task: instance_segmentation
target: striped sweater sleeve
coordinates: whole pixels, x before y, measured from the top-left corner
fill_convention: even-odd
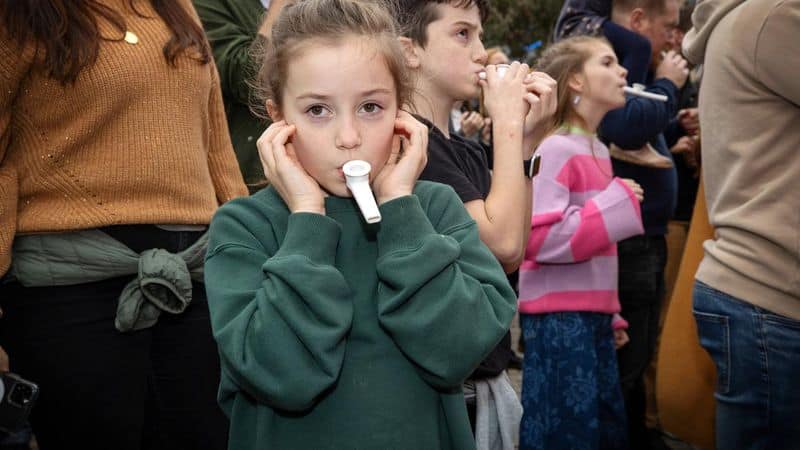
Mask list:
[[[618,241],[643,232],[639,202],[630,188],[620,178],[615,178],[602,189],[586,190],[585,186],[593,184],[587,178],[604,176],[599,170],[591,171],[591,164],[586,163],[595,157],[579,147],[579,143],[562,136],[553,136],[542,143],[537,151],[542,155],[542,166],[539,174],[533,181],[533,200],[532,227],[526,253],[526,260],[534,260],[539,264],[562,264],[586,261],[594,256],[607,253],[612,245]],[[582,205],[573,199],[584,197]]]

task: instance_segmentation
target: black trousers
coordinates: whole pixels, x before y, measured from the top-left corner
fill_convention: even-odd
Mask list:
[[[628,418],[630,449],[645,449],[649,448],[645,423],[646,400],[643,375],[653,356],[658,335],[659,316],[665,291],[664,272],[667,254],[665,236],[638,236],[618,242],[619,266],[619,295],[621,306],[621,314],[629,323],[628,333],[630,341],[617,352],[621,386]]]
[[[0,286],[0,302],[6,314],[0,324],[0,343],[9,353],[12,371],[40,385],[40,396],[29,420],[42,450],[82,448],[123,450],[158,449],[226,449],[228,422],[215,402],[220,372],[217,350],[212,337],[204,286],[195,282],[193,286],[193,300],[185,312],[179,315],[162,314],[157,324],[151,328],[124,334],[115,329],[114,324],[118,296],[132,276],[70,286],[27,288],[15,283]],[[185,248],[197,239],[199,232],[170,232],[149,226],[113,227],[109,232],[135,250],[158,247],[174,252]]]

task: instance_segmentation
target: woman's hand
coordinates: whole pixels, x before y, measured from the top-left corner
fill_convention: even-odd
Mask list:
[[[524,79],[524,85],[526,90],[525,99],[530,104],[530,109],[525,119],[524,136],[526,148],[525,159],[529,158],[538,144],[544,138],[557,107],[557,82],[547,74],[542,72],[532,72]]]
[[[530,103],[525,99],[528,93],[524,84],[529,69],[527,65],[513,62],[509,67],[503,77],[498,76],[496,65],[489,65],[485,67],[486,79],[478,81],[483,89],[484,105],[489,116],[496,125],[522,125],[530,108]]]
[[[386,163],[374,179],[372,187],[379,205],[396,198],[411,194],[418,178],[427,163],[427,154],[428,132],[427,127],[405,111],[399,111],[395,123],[395,135],[392,150]]]
[[[295,125],[288,125],[284,120],[273,123],[261,136],[257,142],[257,146],[266,177],[278,192],[292,213],[299,212],[325,213],[324,204],[325,195],[317,182],[309,175],[298,161],[290,139],[296,130]]]

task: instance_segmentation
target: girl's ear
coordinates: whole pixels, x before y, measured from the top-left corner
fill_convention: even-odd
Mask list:
[[[419,68],[420,64],[420,61],[416,46],[411,38],[401,36],[397,38],[401,45],[407,66],[410,68],[415,69]]]
[[[279,109],[272,99],[268,99],[266,103],[267,112],[274,123],[283,119],[282,115]]]
[[[574,74],[568,78],[567,85],[570,90],[578,94],[584,93],[583,92],[586,82],[584,74],[578,73],[579,74]]]

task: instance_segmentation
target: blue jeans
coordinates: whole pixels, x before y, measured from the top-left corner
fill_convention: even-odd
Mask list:
[[[619,380],[611,324],[611,315],[585,312],[564,312],[544,314],[521,314],[520,319],[525,345],[525,355],[523,373],[522,401],[524,412],[520,427],[520,450],[554,450],[558,449],[583,450],[606,449],[623,450],[627,448],[626,416]]]
[[[697,281],[694,288],[693,301],[700,342],[714,360],[717,370],[716,442],[719,450],[736,449],[763,450],[797,449],[800,444],[800,386],[796,381],[800,373],[800,322],[778,315],[726,294]]]

